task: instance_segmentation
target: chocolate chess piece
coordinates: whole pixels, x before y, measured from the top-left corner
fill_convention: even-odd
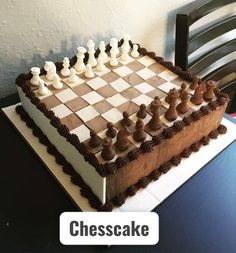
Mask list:
[[[146,109],[146,105],[145,104],[141,104],[140,107],[140,108],[136,115],[137,115],[138,118],[140,118],[144,119],[145,118],[147,114]]]
[[[188,103],[189,99],[189,95],[187,91],[186,91],[182,94],[181,99],[181,103],[178,104],[176,108],[179,114],[185,114],[187,111],[188,113],[189,107]]]
[[[195,90],[198,86],[198,83],[199,79],[196,75],[193,79],[193,82],[191,83],[189,87],[191,90]]]
[[[161,104],[160,100],[156,100],[158,99],[154,100],[151,104],[151,110],[153,115],[151,119],[148,123],[148,125],[150,129],[155,131],[156,130],[160,129],[162,124],[161,120],[160,119],[159,109],[161,105]]]
[[[114,127],[113,123],[109,122],[107,124],[107,128],[108,130],[106,132],[106,136],[112,138],[114,138],[116,136],[117,132],[117,131]]]
[[[128,149],[130,145],[130,141],[128,140],[128,136],[131,134],[127,127],[125,127],[119,131],[117,135],[117,140],[115,144],[118,150],[120,151],[124,151]]]
[[[155,96],[153,101],[160,101],[160,98],[157,96]],[[150,106],[151,112],[152,110],[152,102]]]
[[[185,91],[186,93],[187,88],[187,84],[183,82],[181,85],[181,88],[179,92],[180,96],[179,95],[180,99]]]
[[[190,100],[191,100],[191,102],[195,105],[199,105],[203,103],[203,92],[202,92],[204,87],[203,86],[202,84],[199,84],[195,90],[194,95],[192,96]]]
[[[176,91],[175,91],[171,93],[170,98],[170,105],[168,109],[165,114],[165,118],[169,121],[173,121],[176,120],[178,116],[176,108],[176,103],[179,96],[179,93]]]
[[[211,80],[207,82],[206,85],[206,90],[203,94],[203,98],[208,101],[211,100],[215,99],[215,96],[214,91],[216,88],[216,82],[212,80]]]
[[[106,138],[103,140],[102,147],[103,145],[103,149],[101,153],[102,158],[107,161],[111,160],[115,157],[115,153],[112,142],[111,138]]]
[[[133,137],[136,142],[143,142],[146,138],[146,132],[144,130],[144,124],[142,119],[140,118],[138,118],[138,119],[135,126],[136,131],[133,133]]]
[[[165,98],[165,102],[169,104],[170,102],[170,97],[172,93],[172,92],[176,92],[177,91],[176,88],[173,88],[169,90],[168,94]]]
[[[98,147],[100,144],[100,140],[97,134],[94,130],[91,130],[90,133],[90,137],[91,137],[89,141],[89,145],[93,148]]]
[[[129,127],[130,126],[132,121],[129,119],[129,115],[128,112],[124,111],[123,114],[123,119],[121,120],[121,124],[122,126],[126,126]]]

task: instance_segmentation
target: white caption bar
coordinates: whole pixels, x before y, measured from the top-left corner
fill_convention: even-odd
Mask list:
[[[153,212],[63,212],[60,217],[60,242],[65,245],[141,245],[154,245],[158,243],[159,237],[159,218],[157,214]]]

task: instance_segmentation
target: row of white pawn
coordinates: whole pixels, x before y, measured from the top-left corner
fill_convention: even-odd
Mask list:
[[[106,67],[103,63],[108,61],[109,57],[106,52],[106,47],[104,41],[99,42],[99,48],[100,52],[97,59],[95,57],[95,43],[90,39],[87,44],[88,49],[88,61],[86,65],[84,63],[85,54],[87,51],[84,47],[78,47],[76,57],[77,55],[77,60],[73,68],[70,68],[70,61],[68,57],[65,57],[63,61],[63,67],[61,70],[61,76],[68,77],[68,81],[72,83],[76,83],[79,78],[76,74],[76,71],[80,73],[85,71],[85,78],[94,78],[94,73],[92,67],[96,66],[96,70],[100,72],[104,71]],[[129,53],[131,48],[129,43],[130,37],[129,35],[124,35],[123,39],[123,43],[121,47],[121,51],[120,60],[123,62],[127,62],[131,59],[130,55],[135,58],[139,56],[138,49],[138,45],[134,44],[131,52],[129,56]],[[56,89],[60,89],[63,87],[63,83],[60,80],[60,78],[56,72],[56,67],[54,63],[50,61],[46,61],[44,67],[47,73],[46,77],[49,81],[53,81],[52,85]],[[30,81],[32,85],[39,86],[39,95],[46,95],[48,92],[48,88],[45,86],[43,81],[40,77],[40,68],[36,67],[31,68],[32,78]],[[111,66],[116,66],[119,64],[117,58],[120,53],[118,45],[118,40],[113,37],[110,41],[111,50],[110,48],[110,60],[109,62]]]

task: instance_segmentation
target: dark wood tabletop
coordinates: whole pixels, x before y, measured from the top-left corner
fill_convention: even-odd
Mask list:
[[[108,248],[104,246],[63,246],[59,240],[59,216],[64,211],[78,211],[71,201],[38,158],[1,111],[0,116],[0,140],[1,144],[0,153],[1,160],[0,167],[0,252],[122,252],[178,252],[185,253],[216,252],[233,253],[236,249],[236,174],[236,140],[161,204],[155,210],[160,216],[160,239],[158,244],[154,246],[112,246]],[[17,95],[0,100],[1,107],[13,104],[19,101]]]

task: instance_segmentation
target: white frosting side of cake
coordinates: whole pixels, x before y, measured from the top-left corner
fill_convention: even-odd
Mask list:
[[[55,127],[51,125],[49,119],[45,117],[43,113],[37,109],[35,105],[31,103],[30,99],[26,97],[21,88],[17,87],[20,98],[23,106],[25,110],[34,121],[37,125],[48,138],[50,141],[65,158],[73,167],[79,174],[90,188],[103,204],[106,202],[106,178],[99,175],[94,167],[84,160],[84,157],[62,136],[58,133]]]

